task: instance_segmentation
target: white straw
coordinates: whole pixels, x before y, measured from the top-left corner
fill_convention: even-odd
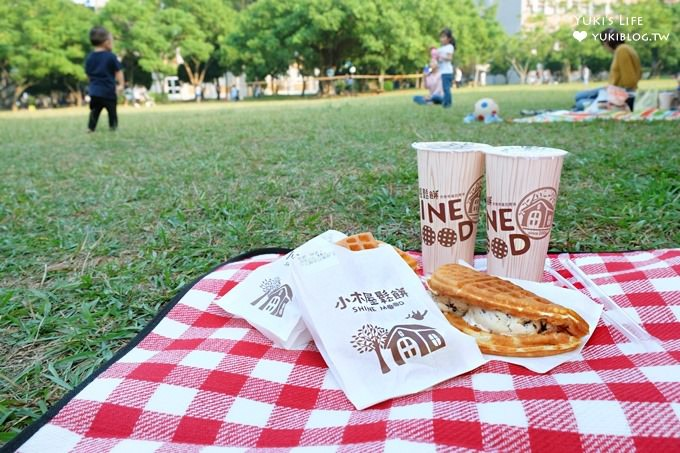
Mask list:
[[[605,314],[609,322],[616,327],[627,338],[631,341],[641,343],[646,341],[658,343],[660,341],[651,335],[643,328],[624,310],[612,299],[606,294],[565,254],[561,254],[558,258],[561,264],[572,273],[575,278],[581,282],[588,291],[592,297],[596,298],[602,303],[606,310]],[[557,278],[562,282],[564,278]],[[556,272],[553,274],[551,271],[551,275],[555,276]]]
[[[633,342],[639,342],[638,337],[632,332],[628,330],[625,326],[621,325],[605,311],[601,314],[609,323],[613,325],[629,340]],[[576,291],[579,291],[575,286],[556,271],[550,267],[549,259],[546,260],[545,270],[559,282],[566,287]]]

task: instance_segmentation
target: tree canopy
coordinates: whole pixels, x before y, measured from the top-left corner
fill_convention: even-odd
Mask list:
[[[68,0],[20,0],[12,2],[0,2],[0,71],[5,79],[10,80],[14,86],[12,98],[13,105],[21,94],[28,88],[50,77],[61,77],[73,81],[84,80],[85,76],[83,65],[84,58],[87,52],[87,36],[93,20],[93,12]]]
[[[470,72],[480,63],[492,63],[495,71],[505,71],[511,66],[523,77],[540,61],[548,68],[564,72],[587,64],[594,73],[608,69],[611,58],[594,38],[579,42],[572,38],[573,24],[566,24],[556,30],[545,30],[538,15],[535,24],[512,36],[506,35],[495,18],[496,11],[474,0],[226,0],[111,0],[97,12],[68,0],[13,0],[0,3],[0,101],[10,97],[12,103],[28,88],[39,90],[57,86],[73,91],[85,80],[83,61],[89,50],[88,29],[94,25],[105,25],[114,35],[115,51],[123,62],[127,79],[132,83],[150,83],[152,73],[163,75],[177,74],[195,85],[228,71],[237,74],[245,70],[250,80],[260,80],[266,76],[283,74],[295,62],[304,75],[333,68],[339,73],[348,70],[350,61],[363,74],[405,73],[418,71],[429,60],[428,47],[439,45],[438,36],[442,27],[450,27],[456,39],[455,64]],[[680,4],[669,4],[656,0],[642,0],[634,4],[615,5],[615,13],[630,17],[644,17],[644,23],[621,26],[622,32],[647,34],[648,38],[633,43],[650,75],[680,71],[680,41],[674,39],[680,32]],[[591,27],[589,33],[601,32]]]
[[[346,61],[350,61],[363,73],[376,73],[415,71],[427,62],[428,47],[438,46],[438,34],[445,26],[452,27],[457,41],[456,62],[463,65],[485,62],[502,39],[500,27],[491,13],[479,9],[472,0],[450,2],[442,0],[291,0],[284,2],[273,0],[258,0],[240,12],[234,32],[226,37],[230,49],[228,56],[236,67],[245,66],[248,72],[256,78],[285,71],[291,62],[297,61],[307,72],[316,67],[323,69],[343,66]]]

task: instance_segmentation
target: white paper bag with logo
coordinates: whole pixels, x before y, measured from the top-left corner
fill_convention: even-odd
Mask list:
[[[347,236],[334,230],[329,230],[321,235],[317,236],[285,256],[269,264],[260,267],[249,274],[247,278],[236,286],[216,302],[221,307],[229,313],[247,320],[254,327],[277,346],[287,349],[295,349],[305,345],[310,341],[311,337],[305,326],[301,316],[296,295],[292,289],[291,263],[298,251],[325,243],[333,243]]]
[[[390,246],[355,252],[327,243],[313,250],[309,249],[297,255],[293,263],[294,286],[304,320],[332,373],[350,401],[359,409],[399,396],[417,392],[480,366],[484,361],[474,339],[459,332],[448,323],[424,288],[419,278]]]

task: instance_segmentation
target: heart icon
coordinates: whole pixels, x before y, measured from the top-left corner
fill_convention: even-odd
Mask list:
[[[574,38],[580,42],[582,42],[587,36],[587,32],[585,31],[574,31],[572,35]]]

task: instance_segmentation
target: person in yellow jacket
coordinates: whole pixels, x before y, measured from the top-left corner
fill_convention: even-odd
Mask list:
[[[610,69],[608,83],[612,85],[626,89],[630,95],[626,101],[632,111],[633,109],[635,95],[635,91],[641,78],[641,66],[639,57],[634,48],[625,43],[625,35],[612,28],[608,28],[599,34],[599,38],[602,44],[603,48],[614,54]],[[597,99],[599,89],[594,89],[581,92],[576,94],[576,110],[582,110],[585,105],[585,101]]]

